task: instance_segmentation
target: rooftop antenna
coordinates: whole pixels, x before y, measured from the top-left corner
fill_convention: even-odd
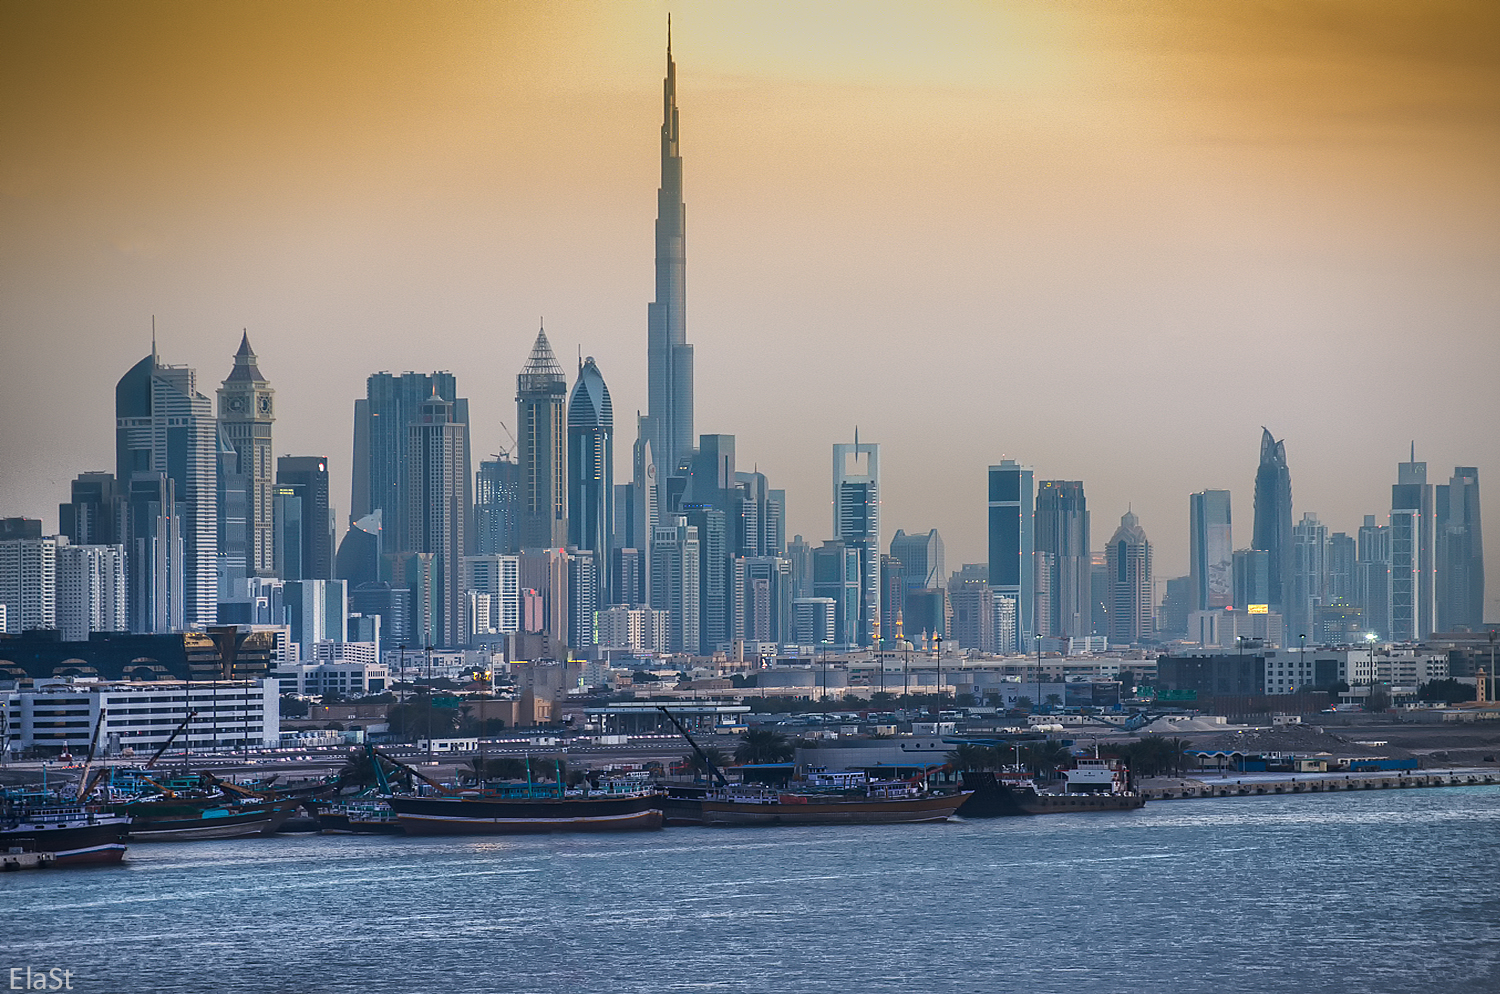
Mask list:
[[[152,340],[151,355],[153,367],[157,365],[156,321],[154,313],[152,316]]]
[[[671,16],[669,11],[667,17],[667,53],[669,60],[671,56]]]

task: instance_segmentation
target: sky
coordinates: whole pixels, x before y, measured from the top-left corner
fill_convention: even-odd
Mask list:
[[[1488,523],[1489,617],[1500,612],[1500,6],[1491,2],[1214,2],[396,3],[312,2],[0,4],[0,514],[40,517],[50,532],[77,472],[113,468],[113,383],[149,350],[153,317],[162,361],[196,367],[200,391],[213,396],[245,328],[276,391],[275,453],[328,455],[340,521],[347,515],[353,402],[372,371],[451,369],[472,406],[474,458],[512,444],[515,380],[542,320],[565,368],[594,355],[614,397],[617,480],[628,478],[634,411],[645,407],[646,305],[650,299],[666,13],[672,13],[686,187],[688,338],[696,345],[697,431],[736,434],[738,459],[788,491],[788,529],[815,542],[831,536],[831,444],[854,436],[882,443],[882,532],[941,530],[951,568],[985,559],[985,467],[1008,456],[1035,467],[1038,479],[1083,479],[1097,548],[1132,507],[1154,544],[1158,578],[1187,572],[1189,492],[1231,489],[1237,546],[1248,546],[1260,425],[1286,440],[1296,508],[1343,532],[1389,510],[1390,486],[1412,443],[1438,483],[1457,465],[1478,466]]]

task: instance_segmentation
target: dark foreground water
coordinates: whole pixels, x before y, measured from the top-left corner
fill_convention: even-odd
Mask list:
[[[1500,787],[1153,803],[1141,812],[871,828],[678,829],[644,835],[473,839],[318,837],[134,846],[121,868],[14,873],[0,877],[0,992],[13,967],[72,969],[72,989],[84,992],[648,992],[680,990],[806,992],[1346,992],[1500,992]]]

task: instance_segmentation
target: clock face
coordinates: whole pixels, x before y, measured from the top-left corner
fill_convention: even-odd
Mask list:
[[[235,396],[227,399],[226,406],[229,411],[235,413],[242,413],[245,408],[245,402],[243,397]]]
[[[260,413],[269,415],[272,411],[272,398],[268,395],[262,395],[259,399],[259,409]]]

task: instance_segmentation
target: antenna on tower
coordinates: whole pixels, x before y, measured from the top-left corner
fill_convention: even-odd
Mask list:
[[[151,358],[154,367],[157,363],[156,320],[154,313],[151,320],[152,332]]]

